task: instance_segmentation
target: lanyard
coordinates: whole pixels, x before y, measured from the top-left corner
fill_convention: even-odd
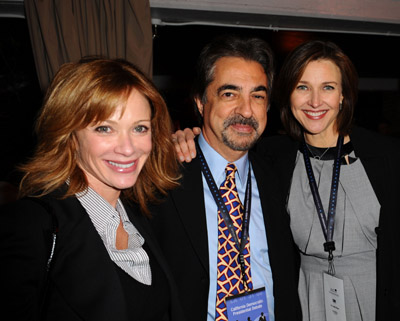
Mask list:
[[[339,135],[336,146],[337,152],[334,162],[330,195],[328,211],[328,216],[327,218],[323,208],[310,160],[307,147],[305,142],[302,144],[304,160],[310,187],[324,236],[326,241],[324,244],[324,250],[328,252],[329,268],[328,272],[334,276],[333,257],[332,253],[335,249],[335,244],[333,240],[334,224],[336,208],[341,161],[341,153],[344,139],[343,136]]]
[[[204,176],[208,185],[212,195],[217,205],[223,219],[230,233],[234,240],[238,250],[239,250],[239,262],[241,266],[242,278],[245,286],[246,292],[248,288],[247,282],[245,276],[245,263],[243,251],[245,247],[246,241],[248,239],[249,231],[250,214],[251,204],[251,179],[250,162],[249,166],[247,182],[245,194],[244,210],[244,214],[242,220],[242,231],[241,240],[239,241],[231,218],[219,190],[213,178],[210,170],[203,154],[200,147],[196,144],[197,151],[201,165],[201,169]]]

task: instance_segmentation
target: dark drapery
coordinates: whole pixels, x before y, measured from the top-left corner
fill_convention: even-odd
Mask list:
[[[123,58],[135,64],[151,78],[152,72],[152,32],[149,0],[25,0],[25,8],[37,72],[41,89],[45,90],[55,73],[63,63],[76,61],[85,56],[92,55],[99,55],[110,58]]]

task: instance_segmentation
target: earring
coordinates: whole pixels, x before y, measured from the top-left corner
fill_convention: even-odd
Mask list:
[[[340,103],[339,105],[339,109],[341,112],[342,108],[342,103]]]

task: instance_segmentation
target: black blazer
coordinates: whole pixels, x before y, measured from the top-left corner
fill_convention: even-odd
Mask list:
[[[63,200],[57,200],[52,197],[47,197],[58,220],[58,232],[55,252],[50,273],[50,284],[47,307],[51,320],[80,320],[107,321],[128,320],[128,310],[135,306],[135,302],[128,302],[115,265],[112,261],[101,239],[84,208],[74,196]],[[51,243],[50,239],[51,225],[50,215],[40,204],[30,199],[23,199],[0,209],[0,244],[1,266],[0,274],[2,291],[5,296],[1,305],[2,315],[9,315],[11,320],[36,320],[42,300],[43,286],[46,276],[45,267],[49,255]],[[183,320],[181,308],[176,295],[176,289],[166,263],[146,218],[141,215],[137,215],[125,205],[129,218],[141,234],[167,276],[171,291],[171,307],[170,320]]]
[[[203,187],[199,160],[195,158],[190,164],[185,164],[182,172],[183,176],[180,187],[170,192],[165,202],[152,209],[154,216],[151,221],[156,231],[162,248],[171,268],[178,286],[179,294],[183,305],[186,318],[195,321],[205,321],[207,317],[208,296],[209,288],[209,265],[208,242]],[[301,320],[301,311],[297,292],[298,276],[298,263],[295,259],[297,256],[290,230],[288,217],[283,212],[277,201],[276,190],[276,178],[268,166],[254,154],[250,153],[250,158],[257,181],[263,212],[269,250],[269,257],[272,270],[276,320]]]
[[[376,311],[377,321],[389,320],[395,315],[400,315],[400,260],[398,254],[400,250],[400,158],[400,142],[396,139],[376,134],[364,129],[355,127],[350,136],[356,156],[360,158],[376,195],[381,206],[379,225],[376,229],[378,245],[377,252],[377,306]],[[279,136],[265,139],[258,147],[258,153],[270,163],[281,179],[280,184],[281,204],[285,207],[295,163],[296,156],[300,143],[292,140],[287,136]]]

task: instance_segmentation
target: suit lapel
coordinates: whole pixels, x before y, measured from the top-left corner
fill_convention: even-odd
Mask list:
[[[375,157],[366,157],[364,158],[360,157],[363,165],[376,195],[380,203],[381,204],[385,204],[384,199],[386,194],[385,190],[386,188],[385,181],[381,178],[388,177],[389,173],[384,173],[388,166],[384,166],[385,162],[386,161],[384,157],[380,157],[376,155]]]
[[[270,263],[273,273],[277,273],[278,270],[282,270],[282,266],[283,254],[282,250],[287,251],[290,245],[289,239],[281,239],[286,237],[290,237],[289,222],[289,217],[285,211],[285,198],[282,196],[288,192],[283,193],[282,187],[282,177],[277,173],[277,169],[272,167],[265,159],[260,159],[256,154],[250,153],[250,158],[252,166],[256,179],[259,192],[267,238]]]
[[[177,209],[178,214],[186,231],[194,250],[198,256],[204,268],[208,272],[209,268],[208,249],[208,241],[206,220],[204,200],[204,194],[200,164],[198,159],[194,159],[191,163],[185,165],[185,168],[183,172],[183,178],[181,186],[171,192],[171,197],[174,204]]]
[[[131,203],[127,204],[124,204],[125,209],[129,218],[132,223],[142,236],[147,244],[150,250],[166,274],[170,282],[171,276],[168,269],[166,269],[167,264],[165,259],[161,252],[161,250],[157,242],[153,231],[150,226],[150,224],[145,216],[141,212],[139,206],[136,204]]]
[[[287,146],[275,154],[260,154],[254,151],[250,151],[249,155],[260,192],[260,196],[263,209],[268,207],[268,202],[272,200],[275,202],[286,202],[287,195],[288,193],[295,164],[298,146],[296,143],[290,146]]]
[[[51,273],[51,278],[56,288],[76,313],[84,319],[109,320],[124,320],[126,316],[125,300],[119,278],[116,272],[114,264],[111,260],[103,243],[88,215],[75,197],[71,197],[65,200],[56,201],[54,206],[59,220],[59,230],[54,259],[54,264]],[[109,306],[115,307],[111,312]]]
[[[275,213],[274,212],[279,201],[279,191],[278,187],[279,185],[276,179],[269,166],[266,166],[266,163],[251,153],[250,158],[255,177],[257,182],[264,219],[264,223],[267,230],[267,236],[273,233],[273,230],[269,231],[269,227],[275,223],[271,222],[271,213]]]
[[[378,151],[374,150],[369,147],[369,143],[368,139],[363,139],[359,134],[357,128],[355,128],[351,136],[351,140],[355,151],[356,157],[360,158],[364,167],[373,189],[378,199],[380,204],[386,204],[385,198],[389,194],[386,190],[388,186],[387,187],[384,177],[390,177],[390,174],[387,169],[391,167],[386,163],[388,161],[385,156]]]

